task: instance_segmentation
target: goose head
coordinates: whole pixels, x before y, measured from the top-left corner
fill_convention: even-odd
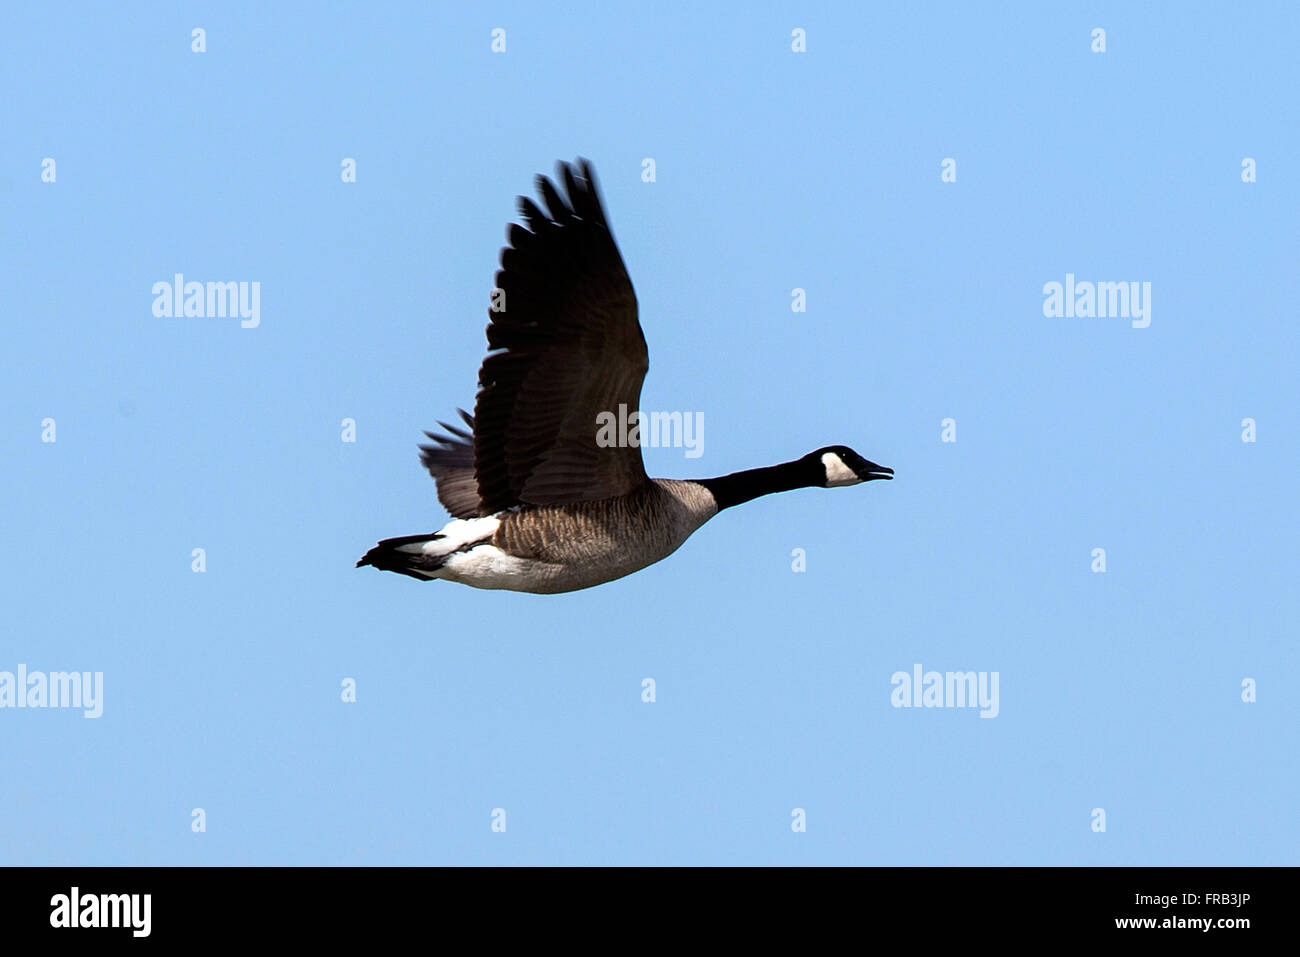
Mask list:
[[[893,478],[893,469],[879,465],[866,459],[855,451],[845,446],[837,445],[822,448],[810,453],[803,460],[818,467],[823,480],[818,484],[828,488],[854,485],[873,480]]]

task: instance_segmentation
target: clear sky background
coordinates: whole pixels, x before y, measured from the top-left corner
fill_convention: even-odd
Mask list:
[[[0,214],[4,218],[0,669],[103,671],[105,712],[0,709],[0,864],[1294,864],[1298,862],[1297,464],[1298,11],[1278,4],[824,4],[684,5],[245,4],[9,5],[0,60]],[[703,414],[704,456],[647,449],[650,474],[696,478],[789,459],[837,442],[898,470],[896,482],[772,496],[720,515],[666,562],[597,589],[556,597],[487,592],[352,567],[378,538],[436,530],[446,519],[415,450],[422,430],[472,404],[498,247],[533,174],[579,154],[592,158],[637,295],[652,360],[642,407]],[[890,707],[891,675],[915,666],[999,673],[1000,713]],[[151,288],[179,271],[189,279],[261,282],[261,321],[155,318]],[[1151,323],[1043,317],[1044,283],[1081,279],[1151,282]],[[191,28],[205,28],[207,52],[191,52]],[[791,52],[792,29],[807,30],[807,53]],[[1256,159],[1258,183],[1241,182],[1244,157]],[[356,159],[357,183],[340,181],[343,158]]]

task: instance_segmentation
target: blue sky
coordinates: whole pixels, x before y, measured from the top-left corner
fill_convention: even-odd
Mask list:
[[[1300,17],[1293,5],[1024,4],[980,12],[963,5],[759,4],[745,10],[595,5],[129,5],[125,10],[13,7],[0,60],[0,211],[6,224],[4,296],[0,670],[102,672],[102,717],[72,709],[0,708],[0,863],[30,864],[1295,864],[1297,843],[1297,344],[1297,69]],[[652,360],[642,408],[702,414],[705,454],[646,449],[650,474],[696,478],[784,460],[839,442],[897,470],[896,482],[771,496],[718,516],[666,562],[594,590],[552,597],[481,591],[352,568],[377,538],[435,530],[446,518],[415,455],[420,430],[472,403],[489,293],[505,226],[535,173],[579,154],[592,158],[637,295]],[[180,272],[190,280],[259,282],[261,322],[154,316],[152,286]],[[967,708],[893,708],[891,676],[914,667],[999,674],[998,717]],[[1044,284],[1079,280],[1150,282],[1150,320],[1044,317]]]

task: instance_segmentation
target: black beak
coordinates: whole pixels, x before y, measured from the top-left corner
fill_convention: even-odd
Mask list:
[[[868,481],[878,479],[892,479],[894,475],[894,469],[878,465],[869,461],[865,462],[865,468],[860,475],[863,481]]]

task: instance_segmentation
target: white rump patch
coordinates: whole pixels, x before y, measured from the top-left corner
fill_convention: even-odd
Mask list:
[[[455,552],[472,543],[489,539],[500,526],[500,520],[494,516],[467,519],[454,519],[437,532],[440,537],[423,543],[417,543],[407,546],[402,546],[401,550],[407,550],[433,556],[440,556]]]
[[[838,487],[859,484],[863,481],[852,469],[848,467],[838,455],[832,452],[827,452],[822,455],[821,459],[827,479],[827,487]]]

